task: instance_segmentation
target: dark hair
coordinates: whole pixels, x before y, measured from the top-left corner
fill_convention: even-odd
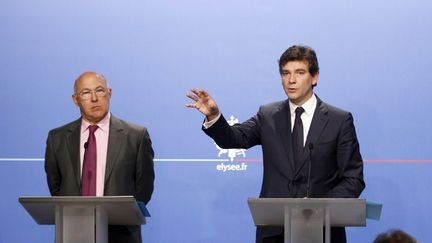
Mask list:
[[[279,71],[281,75],[282,73],[282,67],[288,63],[290,61],[307,61],[307,62],[309,66],[309,73],[313,76],[320,72],[319,71],[318,61],[315,52],[311,47],[299,45],[294,45],[287,49],[281,56],[279,62]]]
[[[383,233],[379,234],[373,242],[374,243],[417,243],[417,240],[413,237],[405,232],[401,230],[390,230],[390,231]]]

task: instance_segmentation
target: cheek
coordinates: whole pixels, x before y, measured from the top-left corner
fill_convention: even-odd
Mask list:
[[[301,89],[305,92],[309,91],[308,90],[312,85],[311,81],[309,80],[307,80],[303,82],[301,86]]]
[[[109,99],[105,99],[104,101],[103,99],[103,107],[107,109],[108,109],[110,101],[109,103]]]
[[[286,79],[282,79],[282,86],[286,89],[288,85],[288,81]]]
[[[91,111],[91,104],[81,104],[80,108],[88,113],[92,112]]]

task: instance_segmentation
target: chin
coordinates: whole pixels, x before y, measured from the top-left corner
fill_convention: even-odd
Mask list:
[[[292,95],[288,95],[288,98],[292,101],[294,102],[298,97]]]

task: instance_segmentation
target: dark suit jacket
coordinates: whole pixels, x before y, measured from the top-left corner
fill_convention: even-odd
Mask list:
[[[150,138],[146,128],[128,123],[111,115],[107,157],[106,166],[104,192],[105,196],[133,195],[136,199],[147,204],[151,197],[153,190],[154,174],[153,161],[154,153],[151,144]],[[81,195],[80,152],[80,138],[81,118],[77,120],[58,128],[51,130],[48,135],[45,157],[45,168],[49,189],[52,196],[77,196]],[[109,231],[109,242],[141,242],[140,226],[110,226]]]
[[[305,197],[307,184],[308,164],[311,160],[310,197],[321,198],[354,198],[359,196],[365,186],[363,179],[363,164],[361,156],[351,113],[342,110],[324,103],[318,98],[317,105],[308,134],[301,165],[295,168],[292,150],[290,109],[288,100],[281,101],[262,106],[254,117],[243,123],[230,127],[223,116],[212,126],[204,130],[221,148],[249,148],[256,145],[262,145],[264,170],[260,197],[271,198],[292,198]],[[261,242],[263,237],[279,234],[284,230],[278,227],[258,227],[257,232],[257,242]],[[333,242],[343,242],[344,239],[336,239],[332,235]],[[313,145],[312,151],[309,151],[309,144]],[[308,158],[311,152],[312,158]]]

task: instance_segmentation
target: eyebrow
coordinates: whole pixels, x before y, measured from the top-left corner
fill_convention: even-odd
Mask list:
[[[307,73],[307,69],[301,68],[297,68],[299,69],[295,69],[294,72],[301,71],[306,71]],[[282,69],[282,73],[290,72],[290,70],[284,69]]]

